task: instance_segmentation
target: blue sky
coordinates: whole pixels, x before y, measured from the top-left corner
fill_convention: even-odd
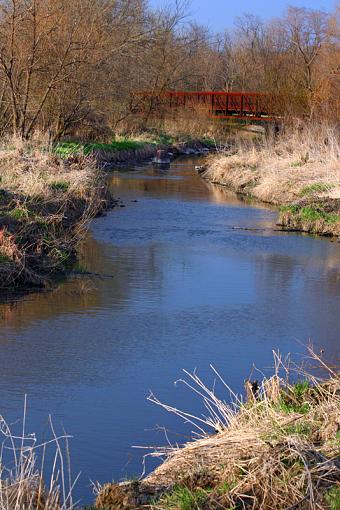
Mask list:
[[[254,14],[266,19],[280,15],[283,13],[288,5],[314,8],[324,10],[330,10],[334,8],[335,4],[335,0],[293,0],[289,1],[285,0],[189,0],[189,10],[192,18],[201,24],[207,25],[215,31],[220,31],[227,27],[232,26],[234,18],[241,15],[246,12]],[[171,4],[171,0],[150,0],[151,5],[158,7],[159,6]]]

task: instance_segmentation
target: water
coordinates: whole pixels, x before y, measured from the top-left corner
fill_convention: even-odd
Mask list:
[[[166,440],[160,427],[165,426],[173,440],[180,442],[188,439],[191,428],[146,400],[150,389],[162,400],[194,413],[203,411],[199,402],[189,390],[172,383],[182,376],[181,369],[198,369],[200,376],[211,383],[214,379],[208,364],[213,364],[236,391],[240,391],[253,363],[261,369],[271,366],[273,348],[299,356],[309,339],[330,358],[339,356],[340,260],[340,245],[327,240],[275,231],[276,212],[263,206],[248,204],[222,188],[206,183],[195,174],[192,166],[198,161],[183,159],[175,162],[168,173],[156,171],[151,167],[114,172],[109,179],[115,196],[120,196],[126,206],[93,221],[90,233],[83,247],[83,265],[96,275],[72,278],[51,292],[32,294],[15,303],[0,305],[0,405],[1,413],[13,421],[20,417],[25,392],[28,396],[28,430],[41,430],[50,412],[56,424],[74,436],[71,445],[73,472],[82,471],[76,494],[87,502],[91,500],[90,479],[103,481],[141,474],[143,451],[131,449],[132,445],[164,444]]]

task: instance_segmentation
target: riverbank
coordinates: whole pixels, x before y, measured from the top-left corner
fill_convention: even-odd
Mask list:
[[[309,509],[338,510],[340,502],[340,452],[339,429],[340,405],[340,372],[333,368],[328,368],[322,359],[313,353],[313,361],[328,375],[319,378],[283,364],[281,359],[275,355],[277,369],[272,377],[246,384],[248,400],[246,404],[234,397],[234,405],[228,406],[224,399],[216,396],[215,389],[208,389],[195,373],[186,375],[190,378],[184,383],[201,396],[207,410],[206,415],[197,417],[161,403],[152,394],[150,400],[181,417],[192,425],[200,437],[180,447],[176,445],[154,450],[152,456],[166,459],[163,464],[141,481],[107,484],[100,488],[96,503],[96,509],[117,510],[147,509],[154,510],[176,510],[259,509],[266,510]],[[295,383],[289,383],[289,371],[295,372]],[[218,380],[230,391],[219,374],[215,373]],[[206,428],[212,430],[212,434],[205,433]]]
[[[168,151],[174,157],[181,155],[189,155],[206,148],[212,149],[216,147],[213,139],[202,137],[193,138],[188,135],[181,134],[177,136],[160,132],[162,133],[146,133],[129,138],[123,137],[118,137],[109,143],[94,142],[62,141],[56,144],[54,148],[55,153],[60,157],[64,159],[71,159],[80,156],[90,156],[94,158],[98,166],[103,167],[107,167],[128,162],[141,162],[153,158],[159,149]]]
[[[257,139],[250,141],[239,138],[232,143],[229,149],[212,156],[201,173],[202,177],[210,182],[226,186],[236,192],[244,194],[279,207],[279,215],[278,224],[287,230],[294,230],[329,236],[340,236],[340,147],[338,130],[323,126],[310,127],[298,126],[275,137],[269,137],[266,141]]]
[[[87,157],[79,158],[75,161],[63,160],[56,156],[52,150],[46,143],[26,142],[14,140],[0,150],[0,170],[1,174],[0,193],[0,289],[4,291],[37,287],[46,287],[54,277],[66,274],[76,261],[77,248],[84,235],[89,221],[114,203],[108,193],[104,179],[97,169],[95,161]]]
[[[39,431],[49,413],[55,416],[56,433],[65,430],[76,438],[70,442],[73,475],[82,474],[76,485],[72,500],[89,504],[94,500],[89,480],[110,481],[141,474],[143,450],[130,450],[132,445],[166,444],[165,438],[154,430],[155,424],[163,425],[179,434],[169,436],[175,441],[186,442],[192,428],[164,416],[157,407],[144,401],[149,387],[166,402],[178,401],[178,408],[185,408],[195,415],[201,411],[201,405],[190,394],[175,390],[171,382],[179,368],[197,366],[206,374],[207,360],[227,371],[228,383],[239,391],[252,363],[261,368],[271,364],[266,353],[273,348],[273,340],[285,352],[297,352],[295,337],[320,339],[329,359],[338,357],[336,277],[340,259],[339,244],[300,235],[288,236],[270,235],[260,227],[273,223],[274,215],[270,208],[253,207],[217,186],[206,185],[193,171],[198,159],[184,157],[174,163],[169,172],[158,173],[149,164],[135,172],[129,165],[107,176],[114,196],[120,196],[127,206],[93,222],[81,250],[83,268],[91,274],[70,279],[50,292],[37,292],[17,302],[2,306],[0,327],[2,388],[1,408],[10,424],[16,422],[15,435],[21,436],[22,395],[28,393],[29,425],[28,432]],[[257,233],[234,230],[235,225],[259,227]],[[46,463],[45,486],[49,487],[50,463]],[[53,447],[46,458],[54,459]],[[220,395],[229,401],[229,392]],[[159,295],[166,306],[160,306]]]
[[[0,169],[1,173],[0,194],[0,289],[6,292],[48,286],[55,277],[66,275],[77,261],[77,249],[91,219],[116,203],[109,195],[106,184],[106,177],[102,170],[124,162],[135,163],[152,158],[160,147],[167,150],[174,157],[183,154],[193,154],[213,145],[211,140],[196,140],[189,137],[176,138],[164,134],[140,136],[134,139],[120,138],[109,143],[64,141],[51,146],[44,139],[25,142],[14,139],[4,144],[0,152]]]
[[[41,444],[35,435],[26,431],[26,400],[22,421],[10,425],[1,414],[1,441],[12,457],[9,470],[2,452],[0,497],[2,510],[17,508],[33,508],[41,510],[70,510],[77,508],[92,510],[237,510],[245,509],[262,510],[338,510],[340,503],[340,374],[338,368],[329,365],[309,348],[312,374],[304,368],[298,368],[287,359],[283,360],[278,353],[274,353],[275,369],[273,375],[258,382],[246,381],[247,400],[243,401],[232,392],[219,373],[213,370],[216,378],[213,388],[207,387],[196,373],[186,373],[187,379],[180,380],[202,399],[205,409],[204,415],[196,416],[161,403],[153,394],[148,399],[182,418],[195,429],[196,438],[183,445],[177,444],[151,450],[151,456],[163,459],[163,463],[143,479],[95,486],[96,500],[94,506],[86,507],[75,506],[73,498],[74,483],[70,475],[68,436],[65,432],[57,436],[51,416],[48,423],[47,437]],[[54,468],[51,474],[43,462],[46,449],[54,451]],[[223,389],[222,397],[217,396],[218,381]],[[226,393],[233,398],[233,404],[226,404]]]

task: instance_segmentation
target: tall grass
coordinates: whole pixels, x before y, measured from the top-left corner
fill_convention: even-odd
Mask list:
[[[95,172],[94,161],[81,155],[70,161],[63,161],[55,155],[54,148],[45,135],[37,134],[34,139],[27,141],[15,137],[3,142],[0,148],[0,170],[1,174],[0,189],[23,194],[27,199],[40,196],[46,199],[51,198],[54,194],[53,186],[57,183],[63,183],[67,185],[67,191],[80,197],[87,193]]]
[[[249,392],[247,403],[237,396],[231,405],[216,396],[214,388],[208,388],[196,373],[185,373],[190,378],[181,381],[202,399],[206,412],[200,417],[163,404],[151,394],[150,400],[168,411],[174,413],[193,425],[199,436],[197,440],[187,444],[182,448],[168,446],[154,451],[150,455],[166,457],[167,461],[145,480],[150,484],[160,484],[169,488],[169,494],[150,507],[156,510],[170,510],[173,487],[177,498],[180,494],[177,487],[185,488],[190,491],[193,499],[203,491],[205,495],[204,505],[196,507],[205,509],[228,508],[247,508],[269,510],[301,508],[313,510],[329,508],[326,502],[340,492],[340,439],[339,435],[340,401],[340,378],[338,368],[329,365],[309,347],[308,352],[313,365],[311,372],[274,353],[275,369],[274,375],[263,379],[255,393]],[[213,368],[216,377],[230,395],[230,388]],[[196,506],[187,507],[193,510]]]
[[[214,182],[227,185],[236,191],[250,193],[255,197],[261,200],[277,204],[285,204],[309,195],[336,198],[340,198],[340,134],[338,128],[327,124],[303,124],[297,121],[295,125],[288,127],[276,136],[272,133],[266,138],[245,139],[241,136],[235,138],[229,149],[222,151],[217,155],[212,156],[204,176]]]
[[[261,372],[261,383],[247,382],[248,399],[235,395],[220,374],[212,367],[215,380],[211,388],[196,373],[185,372],[185,378],[180,380],[203,404],[202,414],[195,414],[161,402],[155,395],[151,394],[150,401],[181,418],[192,427],[192,440],[182,445],[168,443],[164,448],[151,448],[145,459],[150,456],[164,461],[156,470],[138,482],[120,485],[108,484],[101,489],[97,498],[98,508],[118,508],[126,510],[133,508],[148,508],[152,510],[291,510],[300,508],[306,510],[334,510],[333,502],[338,500],[340,488],[340,438],[339,434],[340,402],[340,379],[338,367],[334,367],[308,347],[308,357],[302,366],[295,365],[289,357],[284,358],[274,351],[274,371],[267,378]]]

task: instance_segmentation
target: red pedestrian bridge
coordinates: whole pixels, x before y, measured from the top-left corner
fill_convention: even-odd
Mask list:
[[[253,120],[272,121],[275,117],[273,110],[273,99],[271,95],[263,93],[251,92],[200,91],[166,91],[161,93],[141,92],[135,95],[138,103],[137,110],[141,113],[148,111],[154,114],[163,114],[169,111],[184,109],[200,112],[205,114],[210,118]]]

